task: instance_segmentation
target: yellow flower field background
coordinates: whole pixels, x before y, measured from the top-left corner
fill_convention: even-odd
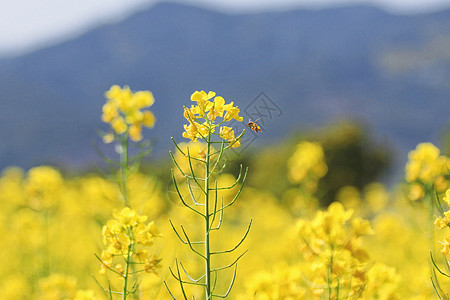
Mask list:
[[[447,278],[446,257],[450,251],[450,220],[449,159],[435,146],[425,141],[410,152],[403,174],[396,185],[388,187],[372,178],[360,182],[359,186],[338,184],[358,175],[359,164],[353,165],[347,150],[362,134],[358,128],[346,123],[325,134],[296,137],[281,145],[270,145],[262,149],[249,149],[245,160],[229,155],[230,160],[221,173],[215,175],[218,187],[233,186],[229,189],[217,190],[217,196],[225,204],[231,203],[243,184],[240,163],[249,168],[245,184],[236,202],[224,212],[221,228],[211,235],[211,247],[216,251],[231,248],[241,240],[252,219],[249,233],[234,252],[211,257],[211,268],[234,265],[211,279],[218,294],[225,294],[231,281],[236,278],[227,299],[440,299],[446,299],[450,286]],[[185,116],[187,125],[181,128],[172,152],[178,167],[172,163],[168,153],[166,162],[138,165],[122,159],[116,162],[119,167],[108,173],[90,172],[75,174],[49,166],[40,166],[27,170],[11,167],[3,170],[0,179],[0,213],[1,261],[0,299],[37,299],[52,300],[75,299],[124,299],[124,295],[109,293],[107,289],[122,290],[125,273],[134,274],[128,280],[129,299],[184,299],[178,282],[170,272],[176,273],[180,261],[192,277],[199,278],[204,272],[203,262],[176,235],[169,220],[179,232],[186,231],[192,240],[201,239],[204,223],[180,201],[179,194],[186,198],[201,195],[201,188],[187,185],[185,178],[194,171],[200,177],[205,175],[198,162],[205,157],[205,145],[201,137],[214,133],[223,143],[212,144],[210,151],[223,147],[234,148],[241,146],[240,133],[222,124],[233,119],[240,122],[238,103],[226,100],[212,92],[200,91],[193,94],[179,110]],[[146,141],[143,126],[151,128],[160,116],[155,116],[147,109],[155,102],[150,92],[133,92],[128,88],[113,86],[106,94],[107,99],[102,118],[112,128],[102,136],[104,143],[119,145],[122,155],[129,144]],[[184,288],[189,299],[206,299],[202,286],[185,284]],[[176,147],[199,160],[192,163]],[[204,124],[194,121],[204,117]],[[171,168],[177,185],[171,179]]]

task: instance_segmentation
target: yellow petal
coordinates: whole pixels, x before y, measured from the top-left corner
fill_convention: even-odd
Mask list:
[[[143,119],[142,121],[144,126],[151,128],[153,128],[155,124],[156,120],[154,114],[150,111],[147,110],[143,112]]]

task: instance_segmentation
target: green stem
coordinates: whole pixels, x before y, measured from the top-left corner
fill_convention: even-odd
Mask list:
[[[49,223],[49,208],[45,208],[44,210],[45,226],[45,237],[46,241],[44,251],[44,266],[43,270],[44,276],[45,277],[50,275],[50,242]]]
[[[125,207],[130,207],[129,198],[128,185],[127,187],[128,177],[129,164],[128,149],[128,128],[122,137],[121,142],[120,164],[122,192]],[[127,299],[128,280],[130,268],[133,273],[135,268],[130,263],[130,253],[132,253],[132,249],[133,245],[131,243],[128,247],[128,251],[126,261],[123,290],[122,299],[125,300]]]
[[[128,175],[128,130],[127,130],[122,138],[121,143],[120,163],[121,175],[121,181],[123,198],[125,206],[130,207],[127,183]]]
[[[331,257],[330,255],[330,264],[328,270],[328,274],[327,278],[329,299],[331,300],[332,298],[332,277],[334,258],[333,256],[334,252],[334,247],[330,240]]]
[[[127,290],[128,280],[130,261],[130,256],[132,245],[131,243],[128,247],[128,251],[127,256],[125,270],[124,281],[122,298],[124,300],[128,299],[127,298]]]
[[[210,217],[209,210],[209,185],[210,169],[209,171],[210,159],[211,133],[209,131],[207,141],[207,148],[205,162],[205,211],[204,217],[205,219],[205,246],[206,268],[206,299],[209,300],[212,298],[211,293],[211,271],[210,248],[210,240],[209,215]]]

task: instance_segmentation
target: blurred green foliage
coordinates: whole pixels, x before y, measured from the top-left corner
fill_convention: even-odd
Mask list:
[[[249,166],[252,171],[249,175],[248,182],[250,186],[271,191],[278,199],[282,199],[282,193],[292,186],[287,179],[287,161],[292,156],[296,144],[303,140],[318,142],[322,144],[324,150],[328,172],[320,181],[317,195],[321,205],[325,207],[335,200],[335,195],[340,188],[351,185],[361,189],[367,184],[379,179],[387,171],[391,161],[390,149],[385,145],[380,145],[360,123],[346,120],[319,129],[305,132],[298,131],[285,141],[262,149],[244,152],[230,167],[230,172],[238,171],[238,165],[241,163]]]

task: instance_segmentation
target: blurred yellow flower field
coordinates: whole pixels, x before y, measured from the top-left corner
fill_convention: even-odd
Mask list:
[[[227,298],[268,300],[289,299],[440,299],[450,292],[450,283],[447,278],[446,259],[450,251],[449,174],[449,161],[432,143],[421,144],[411,151],[403,179],[395,186],[389,188],[378,182],[370,182],[361,187],[351,185],[339,187],[330,205],[321,199],[327,191],[321,182],[328,172],[335,172],[321,143],[316,140],[303,140],[287,147],[287,156],[278,158],[277,164],[269,164],[265,160],[250,163],[247,182],[242,168],[224,167],[222,173],[212,174],[221,167],[215,160],[225,149],[241,146],[241,133],[221,124],[233,120],[242,122],[237,106],[212,92],[193,93],[190,99],[198,105],[179,109],[189,123],[181,129],[174,152],[173,182],[169,180],[170,169],[157,173],[151,165],[133,172],[131,159],[121,159],[115,173],[110,178],[93,173],[70,176],[52,166],[41,166],[26,170],[13,167],[3,170],[0,179],[0,200],[3,206],[0,212],[1,262],[0,299],[41,299],[50,300],[125,299],[126,295],[131,299],[184,299],[183,292],[191,299],[206,299],[204,285],[185,285],[182,291],[177,276],[205,279],[203,260],[182,243],[172,227],[177,227],[178,233],[186,231],[191,241],[203,239],[204,224],[178,197],[200,199],[203,194],[211,195],[211,211],[222,212],[216,207],[227,207],[220,228],[209,237],[214,251],[227,249],[237,244],[240,251],[210,257],[210,270],[233,266],[210,278],[212,289],[226,295],[230,281],[235,281]],[[139,110],[153,105],[151,92],[134,92],[114,85],[107,94],[108,101],[103,108],[103,119],[113,130],[104,136],[105,142],[115,142],[124,147],[130,142],[142,142],[142,126],[153,127],[155,120],[152,112]],[[284,189],[273,191],[260,173],[265,169]],[[203,141],[208,134],[221,141],[209,145]],[[211,190],[208,194],[194,180],[212,181],[204,187]],[[217,216],[209,230],[220,223]]]

